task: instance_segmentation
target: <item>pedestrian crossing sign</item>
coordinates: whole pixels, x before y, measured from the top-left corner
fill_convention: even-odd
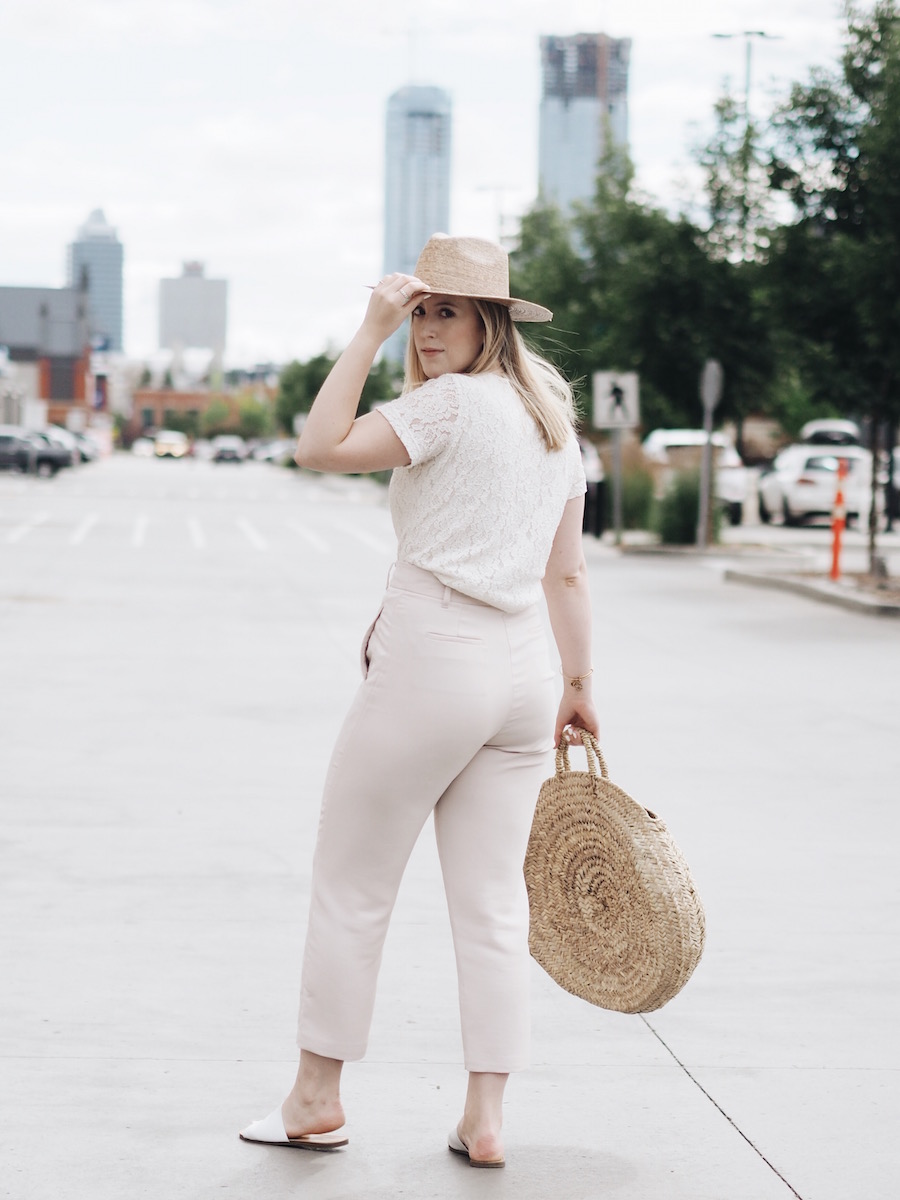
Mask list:
[[[592,377],[593,389],[593,427],[599,429],[634,429],[640,424],[638,375],[634,372],[595,372]]]

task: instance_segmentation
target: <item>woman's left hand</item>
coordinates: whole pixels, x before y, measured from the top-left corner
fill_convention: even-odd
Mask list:
[[[426,285],[416,277],[398,273],[392,273],[381,280],[373,289],[362,327],[377,337],[381,343],[397,330],[419,301],[430,294]]]

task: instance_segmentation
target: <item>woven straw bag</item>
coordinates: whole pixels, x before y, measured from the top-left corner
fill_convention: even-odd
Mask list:
[[[705,913],[684,858],[662,821],[610,781],[604,758],[592,734],[583,733],[589,771],[571,771],[566,743],[557,750],[555,776],[542,784],[524,864],[530,907],[530,950],[535,959],[563,989],[603,1008],[628,1013],[650,1012],[661,1007],[682,989],[700,960],[705,940]]]

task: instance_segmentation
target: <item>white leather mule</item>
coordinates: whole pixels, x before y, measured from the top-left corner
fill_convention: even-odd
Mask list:
[[[269,1145],[317,1151],[332,1151],[347,1145],[349,1141],[345,1127],[326,1133],[304,1135],[298,1138],[290,1138],[286,1135],[280,1106],[263,1119],[253,1122],[238,1135],[242,1140]]]
[[[467,1146],[463,1142],[458,1133],[458,1129],[452,1129],[448,1136],[448,1147],[452,1152],[466,1157],[471,1166],[482,1168],[501,1168],[505,1166],[505,1159],[488,1160],[482,1159],[476,1159],[472,1157]]]

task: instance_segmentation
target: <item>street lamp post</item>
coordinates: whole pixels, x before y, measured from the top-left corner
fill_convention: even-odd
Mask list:
[[[714,33],[712,37],[722,40],[741,38],[745,40],[744,116],[745,120],[744,144],[740,160],[743,174],[744,193],[741,212],[741,258],[747,261],[748,223],[748,200],[747,191],[749,182],[751,122],[750,106],[752,58],[752,47],[755,39],[780,40],[780,35],[773,35],[761,30],[746,30],[741,32],[729,33]]]

